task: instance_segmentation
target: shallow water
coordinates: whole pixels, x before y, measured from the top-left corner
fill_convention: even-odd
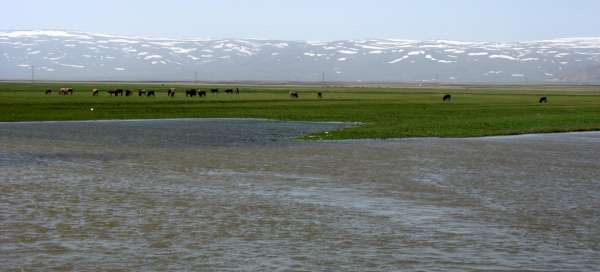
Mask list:
[[[294,140],[297,135],[343,127],[347,125],[243,120],[196,120],[15,123],[0,123],[0,270],[123,270],[291,271],[597,271],[600,264],[600,132],[457,139],[421,139],[309,142]]]

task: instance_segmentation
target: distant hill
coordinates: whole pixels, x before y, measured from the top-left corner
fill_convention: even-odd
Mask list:
[[[35,68],[36,79],[59,80],[194,80],[196,72],[198,80],[264,80],[287,81],[321,81],[324,74],[326,81],[349,81],[429,82],[452,83],[600,83],[600,38],[576,38],[510,43],[484,42],[464,42],[440,40],[424,41],[385,39],[318,42],[242,39],[220,39],[214,40],[129,37],[77,32],[47,30],[13,31],[0,32],[0,79],[30,79],[32,64]]]

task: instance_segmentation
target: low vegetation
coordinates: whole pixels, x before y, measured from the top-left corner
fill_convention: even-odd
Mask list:
[[[419,88],[367,87],[269,86],[194,86],[208,92],[207,97],[185,97],[185,90],[193,87],[189,85],[106,83],[101,84],[49,83],[0,83],[0,121],[84,120],[223,117],[248,118],[267,118],[281,120],[361,122],[359,126],[317,135],[308,135],[307,138],[316,139],[394,138],[403,137],[462,137],[532,133],[600,130],[600,89],[536,89],[497,87],[423,87]],[[133,90],[133,97],[109,96],[107,90],[119,88]],[[242,92],[238,95],[221,93],[212,95],[209,90],[213,88],[237,88]],[[156,90],[156,97],[139,97],[137,90],[145,88]],[[73,95],[58,96],[59,87],[70,87],[75,90]],[[169,87],[178,88],[175,97],[166,96]],[[444,94],[452,94],[452,102],[442,102]],[[548,97],[548,104],[538,103],[541,96]],[[298,91],[298,98],[289,97],[290,90]],[[91,96],[94,88],[100,89],[100,96]],[[43,94],[46,89],[54,89],[53,93],[48,95]],[[317,98],[320,91],[323,97]]]

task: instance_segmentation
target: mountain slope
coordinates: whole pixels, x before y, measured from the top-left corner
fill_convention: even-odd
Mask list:
[[[375,81],[467,83],[471,82],[492,83],[541,83],[545,82],[600,83],[600,38],[578,38],[512,43],[495,43],[489,42],[475,43],[438,40],[429,41],[395,40],[391,39],[314,42],[270,40],[236,39],[203,40],[195,39],[171,39],[117,36],[76,32],[39,30],[0,32],[0,79],[29,79],[34,65],[36,79],[71,80],[193,80],[196,72],[199,80],[267,80],[290,81],[320,81],[324,72],[327,81]]]

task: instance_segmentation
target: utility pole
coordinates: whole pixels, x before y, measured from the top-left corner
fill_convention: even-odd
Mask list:
[[[35,66],[33,65],[31,65],[31,78],[32,84],[35,80]]]

